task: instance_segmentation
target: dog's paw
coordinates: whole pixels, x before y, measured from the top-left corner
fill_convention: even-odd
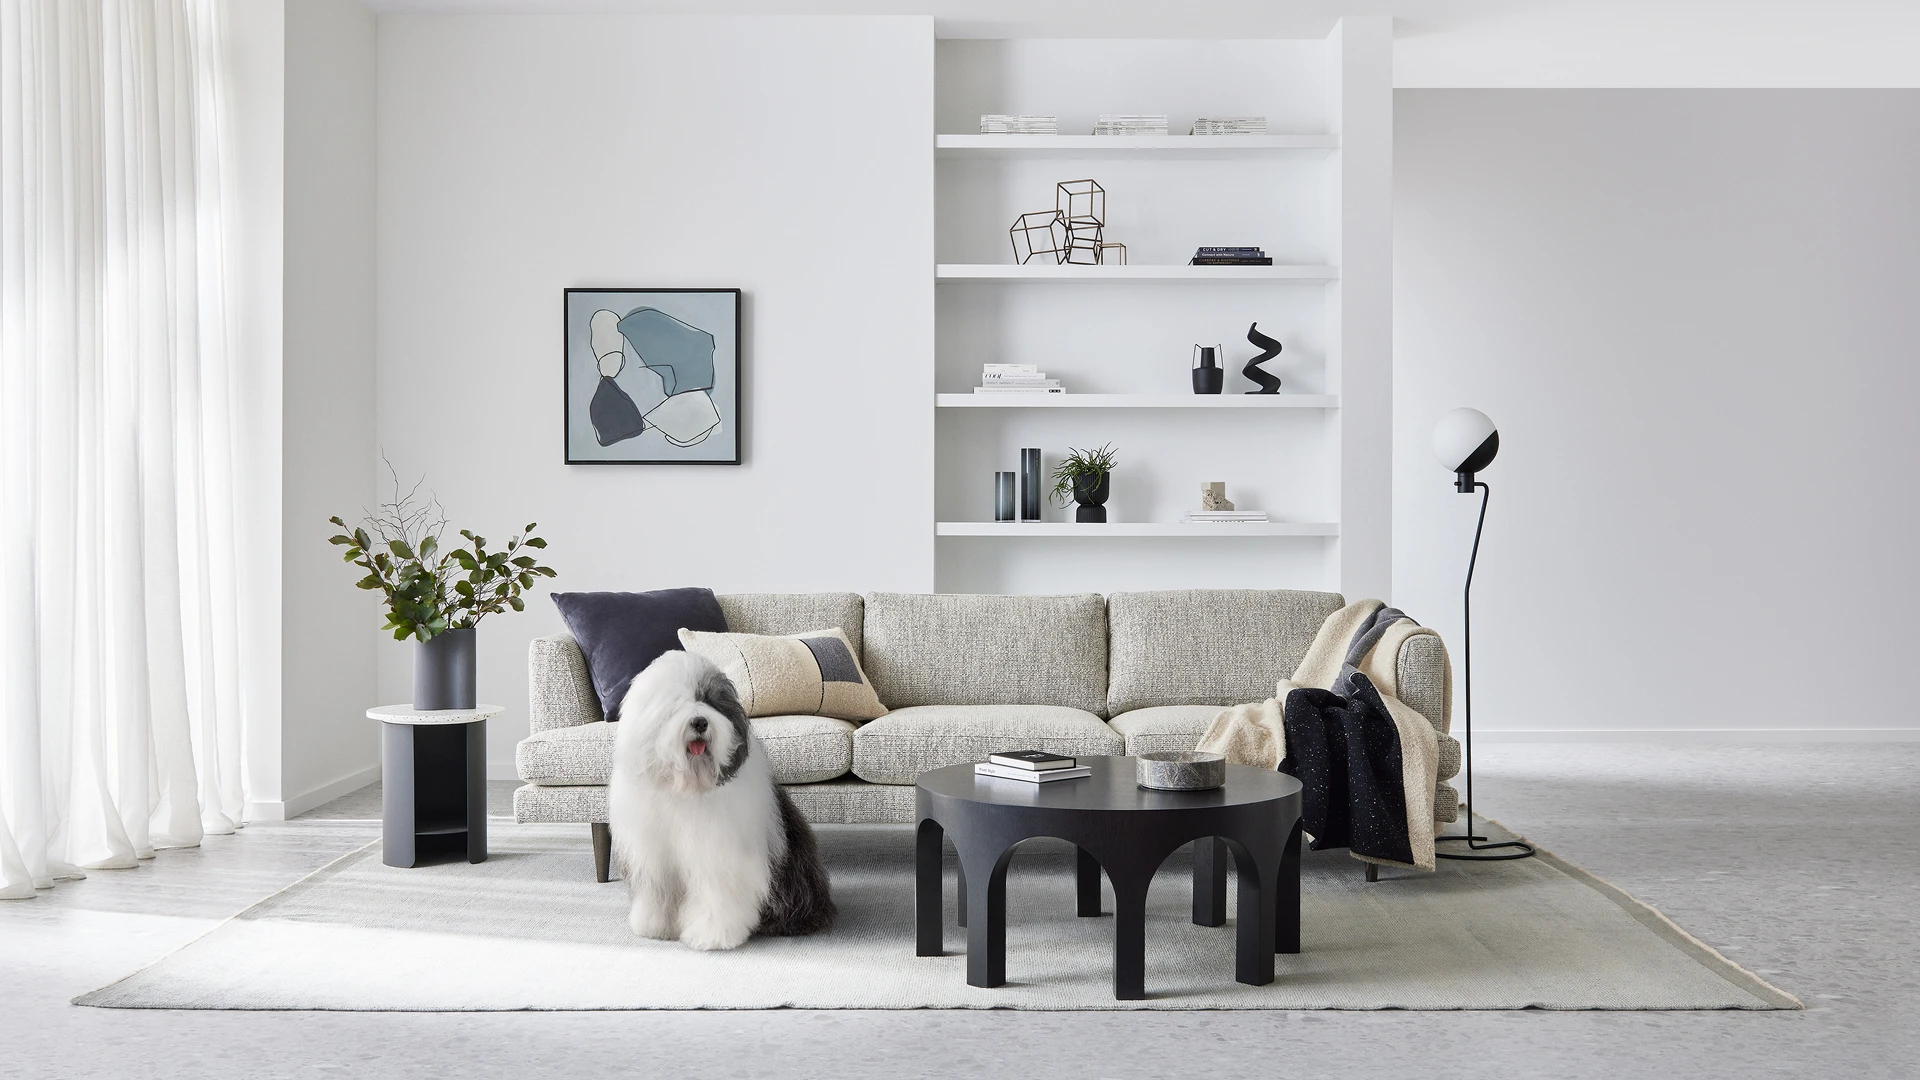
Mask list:
[[[672,940],[679,936],[672,915],[664,910],[656,907],[636,905],[630,908],[628,922],[630,929],[635,935],[645,938],[664,940]]]
[[[751,927],[742,925],[725,925],[716,920],[701,920],[688,925],[681,933],[679,939],[683,944],[700,951],[731,950],[742,945],[749,939]]]

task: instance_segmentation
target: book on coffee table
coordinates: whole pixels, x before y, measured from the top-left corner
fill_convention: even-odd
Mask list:
[[[1079,764],[1075,758],[1037,750],[1017,750],[989,754],[988,763],[1004,767],[1036,771],[1044,771],[1073,768]]]
[[[1026,783],[1037,784],[1090,776],[1092,768],[1085,766],[1039,771],[1009,767],[988,763],[979,763],[974,766],[975,775],[1012,780]]]

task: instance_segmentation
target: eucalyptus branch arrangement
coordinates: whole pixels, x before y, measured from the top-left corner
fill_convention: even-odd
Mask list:
[[[1095,450],[1081,450],[1069,448],[1069,455],[1058,463],[1053,472],[1054,485],[1050,497],[1055,504],[1064,507],[1073,501],[1076,484],[1090,490],[1096,487],[1116,466],[1116,454],[1109,443]]]
[[[486,539],[464,528],[458,531],[463,543],[447,547],[441,542],[449,522],[436,496],[421,493],[422,482],[403,494],[396,473],[393,498],[366,515],[360,526],[349,528],[339,515],[328,519],[341,530],[328,541],[346,549],[342,560],[368,571],[356,587],[384,594],[387,607],[387,624],[397,641],[416,636],[423,643],[449,630],[472,628],[485,616],[507,610],[524,611],[522,595],[539,577],[554,578],[557,573],[527,552],[547,547],[531,522],[502,549],[489,551]]]

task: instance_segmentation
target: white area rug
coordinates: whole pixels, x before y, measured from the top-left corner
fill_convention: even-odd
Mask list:
[[[953,926],[952,868],[947,886],[947,956],[921,959],[913,955],[912,834],[904,828],[832,827],[819,830],[842,919],[831,933],[805,939],[757,939],[731,953],[698,953],[677,944],[635,939],[624,926],[625,887],[593,882],[586,827],[502,825],[495,828],[488,862],[400,870],[382,865],[378,843],[357,851],[250,908],[168,957],[75,1003],[117,1008],[426,1011],[826,1008],[1207,1009],[1792,1009],[1800,1003],[1685,934],[1650,908],[1556,858],[1477,864],[1443,861],[1437,874],[1385,871],[1374,885],[1345,853],[1307,853],[1303,875],[1303,952],[1276,957],[1276,982],[1261,988],[1233,981],[1234,925],[1205,929],[1189,922],[1190,882],[1185,854],[1170,860],[1152,889],[1147,934],[1146,1002],[1116,1002],[1111,995],[1112,918],[1075,918],[1070,847],[1046,840],[1022,846],[1008,876],[1007,986],[983,990],[965,984],[965,931]]]

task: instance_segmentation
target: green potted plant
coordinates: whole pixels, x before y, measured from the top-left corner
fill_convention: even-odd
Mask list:
[[[1111,472],[1116,462],[1116,455],[1109,443],[1096,450],[1081,450],[1070,448],[1068,456],[1057,464],[1053,473],[1054,485],[1051,496],[1056,505],[1064,507],[1070,497],[1076,504],[1075,521],[1082,523],[1104,523],[1108,520],[1105,505],[1109,495]]]
[[[448,523],[437,499],[421,495],[419,484],[403,495],[396,478],[394,499],[379,505],[358,527],[349,528],[339,515],[328,519],[341,530],[328,541],[345,549],[344,560],[367,571],[356,587],[384,594],[388,623],[396,640],[417,639],[413,706],[420,710],[476,708],[475,626],[485,617],[505,610],[524,611],[522,593],[540,578],[557,576],[528,552],[547,546],[531,522],[502,549],[489,550],[486,539],[462,528],[462,542],[448,547],[441,542]]]

